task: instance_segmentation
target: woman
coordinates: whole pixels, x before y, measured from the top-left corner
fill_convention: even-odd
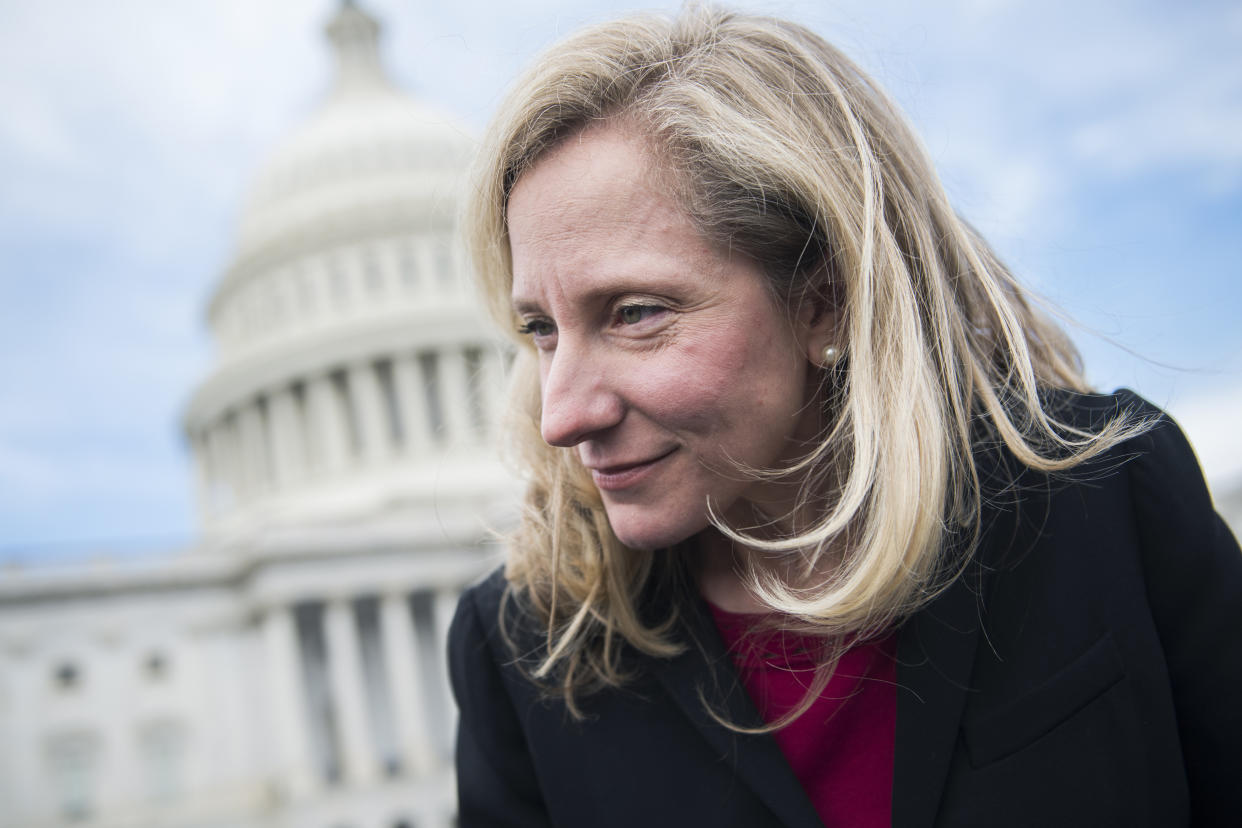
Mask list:
[[[843,56],[810,32],[785,22],[690,8],[673,21],[635,17],[586,31],[553,48],[518,86],[498,118],[484,154],[470,222],[475,259],[495,316],[519,334],[513,422],[529,482],[525,513],[509,540],[506,567],[464,594],[450,637],[451,674],[460,709],[458,779],[463,826],[1232,825],[1242,811],[1242,716],[1232,697],[1242,683],[1242,554],[1213,509],[1191,451],[1174,425],[1132,393],[1090,396],[1070,341],[1039,313],[983,240],[955,215],[916,140],[880,91]]]

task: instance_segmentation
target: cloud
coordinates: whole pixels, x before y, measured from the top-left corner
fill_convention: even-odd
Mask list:
[[[847,40],[862,40],[863,64],[877,75],[913,117],[952,190],[976,220],[994,214],[997,232],[1020,233],[1029,238],[1053,238],[1079,217],[1065,214],[1064,206],[1118,179],[1135,179],[1175,170],[1192,177],[1203,193],[1216,197],[1242,187],[1242,49],[1242,14],[1227,4],[1206,3],[1170,7],[1157,4],[963,2],[948,12],[942,4],[857,3],[835,17],[856,21],[844,27]],[[834,37],[833,26],[825,18],[820,31]]]

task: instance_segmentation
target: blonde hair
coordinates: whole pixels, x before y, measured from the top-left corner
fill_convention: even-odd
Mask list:
[[[836,641],[876,635],[922,607],[958,574],[962,563],[945,553],[953,527],[977,527],[981,492],[971,455],[980,423],[1024,465],[1046,471],[1069,469],[1143,427],[1123,415],[1090,432],[1057,421],[1039,398],[1049,388],[1087,389],[1077,352],[1062,330],[1043,316],[983,239],[955,214],[920,144],[883,92],[845,56],[804,27],[774,19],[691,6],[672,19],[638,15],[585,30],[551,47],[517,85],[495,120],[482,154],[467,222],[478,277],[495,318],[514,331],[506,206],[514,183],[552,148],[590,124],[614,120],[639,128],[672,176],[675,194],[705,236],[750,256],[764,268],[776,296],[791,308],[804,301],[830,302],[843,314],[844,366],[825,375],[825,395],[832,422],[816,449],[797,464],[805,501],[820,509],[812,526],[784,537],[753,538],[721,525],[720,530],[756,549],[789,554],[812,580],[790,581],[754,567],[747,573],[753,594],[794,626]],[[684,644],[673,637],[676,603],[654,619],[639,609],[643,590],[678,573],[673,553],[627,549],[611,533],[599,494],[572,450],[548,447],[539,436],[540,396],[532,348],[524,341],[515,364],[512,434],[530,479],[524,516],[508,541],[508,590],[547,637],[532,676],[563,695],[576,714],[575,695],[626,681],[622,643],[654,656],[673,656]],[[849,553],[824,567],[843,540]]]

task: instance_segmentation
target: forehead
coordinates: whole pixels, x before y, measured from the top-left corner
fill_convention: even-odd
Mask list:
[[[613,126],[586,129],[548,153],[517,181],[510,196],[507,219],[513,266],[513,298],[515,303],[534,298],[552,282],[564,286],[591,288],[593,282],[640,278],[658,279],[677,274],[695,260],[700,264],[714,255],[713,245],[703,238],[661,181],[660,169],[644,139]]]
[[[573,230],[593,220],[621,219],[646,213],[657,207],[673,207],[657,190],[655,164],[643,140],[618,127],[600,126],[580,130],[547,152],[515,182],[509,197],[506,216],[509,233],[523,243],[558,230]]]

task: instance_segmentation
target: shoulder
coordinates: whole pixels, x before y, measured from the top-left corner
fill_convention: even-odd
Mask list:
[[[1242,686],[1242,553],[1215,510],[1192,448],[1179,427],[1167,414],[1129,390],[1105,395],[1085,395],[1059,391],[1046,394],[1046,413],[1073,428],[1095,433],[1120,415],[1141,427],[1088,462],[1062,472],[1044,473],[1022,468],[999,448],[991,454],[1002,474],[984,492],[983,508],[988,531],[978,553],[982,568],[979,613],[985,629],[972,672],[974,696],[967,714],[966,743],[1018,749],[1004,760],[1011,769],[1029,761],[1033,774],[1073,768],[1079,784],[1095,771],[1071,760],[1090,744],[1118,774],[1163,782],[1146,790],[1153,813],[1184,811],[1188,797],[1195,824],[1214,825],[1213,814],[1237,815],[1242,803],[1236,780],[1242,777],[1242,708],[1233,701]],[[1036,720],[1055,725],[1032,743],[1019,738]],[[1107,801],[1109,779],[1100,776],[1099,801]],[[970,796],[986,796],[986,787],[970,790]],[[982,773],[990,760],[974,757]]]
[[[501,565],[481,579],[465,589],[461,595],[449,631],[448,641],[450,665],[456,671],[465,662],[483,660],[500,663],[505,663],[505,639],[501,622],[501,611],[505,604],[508,584]]]
[[[1127,594],[1136,601],[1130,611],[1152,615],[1167,643],[1174,631],[1186,628],[1206,606],[1224,611],[1231,601],[1217,590],[1242,580],[1242,556],[1231,533],[1217,514],[1194,452],[1182,431],[1166,413],[1129,390],[1089,396],[1057,390],[1046,394],[1047,413],[1069,427],[1093,434],[1121,416],[1131,427],[1131,435],[1084,463],[1064,471],[1044,473],[1021,466],[1014,457],[998,447],[981,459],[983,539],[976,552],[985,570],[1011,572],[1010,585],[1019,573],[1040,572],[1041,583],[1057,585],[1043,593],[1047,602],[1063,609],[1078,599],[1090,604]]]
[[[1132,392],[1124,390],[1115,395],[1123,400],[1135,417],[1147,423],[1148,427],[1136,436],[1118,446],[1118,453],[1125,462],[1136,512],[1147,527],[1158,528],[1161,523],[1174,524],[1190,519],[1191,524],[1207,529],[1220,520],[1207,520],[1208,516],[1215,517],[1212,501],[1197,458],[1186,435],[1168,414]]]
[[[1151,424],[1172,422],[1164,411],[1132,390],[1124,387],[1110,392],[1082,392],[1064,388],[1040,388],[1039,397],[1044,413],[1054,420],[1071,428],[1092,432],[1097,432],[1119,417],[1131,422],[1142,422]]]
[[[454,626],[476,624],[479,617],[497,615],[507,586],[503,566],[498,566],[481,579],[476,581],[465,589],[460,597],[454,622]]]
[[[491,655],[492,642],[498,626],[495,622],[498,613],[488,611],[488,606],[497,607],[503,587],[503,573],[498,568],[482,580],[470,586],[461,594],[448,632],[448,656],[452,688],[460,707],[467,702],[471,687],[480,671],[486,669],[494,660]]]
[[[501,626],[501,611],[505,607],[508,586],[501,568],[463,591],[449,633],[449,655],[450,679],[458,707],[456,759],[460,822],[465,825],[549,826],[544,799],[524,726],[535,699],[529,683],[523,680]]]
[[[1033,544],[1055,532],[1062,541],[1094,534],[1087,530],[1107,525],[1126,535],[1136,522],[1131,490],[1137,476],[1144,482],[1156,482],[1149,469],[1163,464],[1162,455],[1176,456],[1183,474],[1198,477],[1197,466],[1183,436],[1166,414],[1130,390],[1123,389],[1107,394],[1088,394],[1062,389],[1042,389],[1039,396],[1044,415],[1052,421],[1054,428],[1071,442],[1106,432],[1110,427],[1123,426],[1130,436],[1072,467],[1047,472],[1024,464],[987,422],[980,422],[974,447],[981,502],[980,527],[994,538],[981,549],[987,566],[1024,559]],[[1083,562],[1100,559],[1095,554]]]
[[[1061,389],[1046,390],[1042,395],[1045,413],[1063,426],[1089,434],[1098,434],[1114,423],[1124,424],[1132,433],[1100,455],[1068,473],[1052,476],[1070,482],[1086,482],[1094,486],[1123,485],[1151,493],[1163,490],[1176,490],[1194,501],[1193,505],[1210,510],[1211,506],[1197,458],[1186,436],[1169,414],[1131,390],[1122,388],[1110,393],[1087,394]]]
[[[1242,615],[1229,606],[1242,610],[1242,554],[1234,537],[1216,510],[1196,456],[1185,434],[1168,414],[1128,390],[1114,395],[1149,426],[1111,451],[1122,471],[1135,528],[1135,537],[1148,585],[1152,611],[1167,637],[1185,623],[1201,621],[1205,612],[1222,611],[1242,622]]]
[[[449,678],[459,711],[459,750],[463,738],[478,744],[482,757],[499,749],[502,744],[508,745],[506,751],[522,743],[520,714],[539,698],[538,689],[528,678],[528,666],[511,627],[501,615],[510,613],[509,588],[502,569],[498,568],[463,592],[449,630],[448,641]]]
[[[538,690],[528,677],[537,662],[545,644],[531,615],[523,609],[523,600],[510,586],[501,565],[483,578],[466,588],[460,597],[448,634],[448,654],[451,680],[460,705],[467,704],[471,696],[476,696],[479,676],[485,673],[499,677],[509,689],[509,694],[526,695]]]
[[[1070,478],[1095,488],[1121,487],[1125,489],[1134,521],[1140,529],[1140,542],[1147,549],[1192,543],[1210,545],[1213,537],[1223,525],[1215,514],[1211,498],[1196,455],[1187,437],[1170,415],[1129,389],[1120,389],[1111,394],[1088,395],[1059,391],[1049,395],[1049,413],[1074,427],[1096,432],[1120,416],[1138,429],[1135,434],[1113,446],[1099,458],[1085,464],[1081,473],[1071,473]]]
[[[1124,523],[1134,530],[1132,536],[1149,573],[1167,563],[1168,551],[1180,549],[1185,561],[1204,556],[1220,557],[1220,549],[1236,545],[1215,510],[1195,452],[1183,431],[1169,414],[1129,389],[1120,389],[1110,394],[1086,394],[1057,390],[1045,394],[1046,413],[1068,427],[1095,434],[1120,419],[1133,433],[1085,463],[1066,472],[1043,475],[1024,475],[1050,496],[1052,503],[1070,507],[1084,520]],[[1030,492],[1030,487],[1019,487],[1019,491]]]

